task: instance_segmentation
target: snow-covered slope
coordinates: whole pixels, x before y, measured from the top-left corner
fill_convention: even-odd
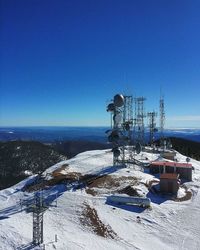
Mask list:
[[[57,164],[46,170],[45,175],[47,179],[51,179],[51,173],[64,165],[68,164],[67,169],[61,171],[69,173],[77,172],[81,175],[89,174],[96,175],[107,175],[111,177],[104,182],[88,188],[96,190],[96,195],[92,195],[84,188],[75,189],[73,185],[63,184],[52,186],[42,192],[47,201],[51,201],[51,205],[48,210],[44,213],[44,237],[45,249],[73,250],[80,249],[115,249],[139,249],[144,250],[148,249],[157,250],[200,249],[200,194],[199,190],[200,186],[200,161],[190,160],[194,167],[193,176],[193,181],[185,184],[193,193],[192,198],[186,201],[178,202],[171,200],[166,197],[158,197],[149,191],[146,184],[151,180],[157,180],[154,176],[144,172],[137,166],[132,166],[128,168],[116,168],[112,166],[112,153],[108,150],[96,150],[82,153],[71,159]],[[0,191],[0,249],[4,250],[19,249],[35,249],[31,247],[32,235],[32,213],[25,211],[26,204],[31,204],[33,197],[33,193],[23,192],[22,188],[33,181],[35,177],[33,176],[10,188]],[[117,190],[125,188],[127,184],[134,186],[138,193],[143,195],[147,195],[152,201],[151,209],[144,209],[132,206],[112,205],[106,203],[106,197]],[[138,159],[155,160],[160,156],[156,154],[143,153],[138,155]],[[179,161],[185,161],[185,157],[177,152],[177,157]],[[58,241],[55,243],[55,235],[57,235]],[[182,189],[178,194],[182,196]],[[140,215],[140,220],[136,217]]]

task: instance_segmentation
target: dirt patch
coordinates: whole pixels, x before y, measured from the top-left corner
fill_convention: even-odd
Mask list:
[[[41,177],[42,178],[38,178],[36,182],[29,185],[25,186],[23,191],[32,192],[39,190],[48,188],[50,186],[54,186],[54,185],[71,183],[75,182],[81,179],[82,175],[80,173],[76,172],[70,172],[66,174],[63,174],[56,170],[56,173],[55,170],[52,174],[52,178],[49,180],[47,180]]]
[[[58,176],[56,175],[62,174],[61,171],[66,170],[70,167],[69,166],[68,164],[64,164],[59,168],[57,168],[57,169],[53,171],[51,175],[54,176]]]
[[[125,176],[120,177],[116,177],[109,175],[104,175],[102,176],[98,176],[92,180],[88,183],[88,187],[91,188],[95,187],[98,188],[107,188],[120,187],[121,183],[127,181],[131,182],[133,185],[133,183],[136,184],[138,180],[137,179],[137,178],[131,176],[125,177]]]
[[[156,194],[158,194],[159,193],[157,189],[156,190],[155,185],[159,183],[161,181],[157,180],[153,179],[153,180],[148,181],[145,183],[144,184],[148,189],[151,193]]]
[[[174,201],[179,202],[181,202],[189,200],[192,198],[192,192],[190,191],[186,191],[186,193],[184,197],[179,198],[175,198]]]
[[[91,188],[86,188],[85,190],[87,194],[89,194],[93,196],[95,196],[99,193],[98,192]]]
[[[92,208],[87,204],[85,202],[84,207],[84,208],[82,212],[82,216],[80,219],[80,223],[81,221],[82,225],[89,227],[94,233],[100,236],[105,238],[109,238],[113,239],[117,238],[117,235],[112,229],[109,225],[105,225],[99,218],[97,212],[94,208]]]
[[[136,189],[129,185],[130,186],[127,186],[124,188],[120,190],[118,190],[118,193],[122,194],[126,194],[130,196],[136,196],[141,197],[141,196]]]
[[[94,180],[99,177],[96,175],[88,174],[84,174],[86,175],[82,175],[80,178],[80,181],[86,184],[87,185],[88,185],[94,181],[92,180]]]
[[[191,199],[193,194],[192,195],[192,191],[188,190],[188,188],[184,185],[180,186],[185,189],[185,195],[183,197],[179,198],[177,198],[177,197],[173,199],[173,200],[177,202],[181,202],[186,201]]]
[[[161,181],[157,180],[153,179],[154,180],[151,180],[146,183],[145,184],[146,187],[150,190],[151,189],[153,185],[157,184]]]

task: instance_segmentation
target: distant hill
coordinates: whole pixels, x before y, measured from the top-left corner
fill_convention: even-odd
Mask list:
[[[0,142],[0,189],[8,187],[15,184],[20,181],[26,177],[25,170],[34,173],[32,174],[39,172],[37,171],[42,171],[60,161],[68,159],[67,157],[57,151],[53,147],[34,141],[11,141],[9,142]]]
[[[104,143],[97,142],[84,140],[71,140],[67,141],[54,143],[52,145],[56,150],[62,154],[64,154],[69,158],[73,157],[79,153],[91,150],[98,150],[111,148],[111,145]]]
[[[188,156],[189,157],[196,159],[196,160],[200,160],[200,143],[198,142],[185,139],[181,138],[171,137],[169,139],[171,140],[172,146],[175,150],[179,151],[180,153]]]
[[[25,170],[32,172],[33,174],[39,172],[37,171],[42,171],[58,162],[74,156],[82,152],[93,150],[97,150],[106,149],[112,147],[108,144],[104,143],[81,140],[68,140],[70,141],[58,142],[54,143],[50,146],[41,143],[36,141],[18,141],[0,142],[0,189],[8,187],[15,184],[20,181],[26,177]],[[170,137],[172,144],[173,148],[181,153],[197,160],[200,160],[200,143],[180,138]]]

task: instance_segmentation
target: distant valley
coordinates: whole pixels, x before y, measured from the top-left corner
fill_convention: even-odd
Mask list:
[[[109,127],[4,127],[0,127],[0,141],[7,141],[20,140],[31,141],[29,140],[39,141],[45,143],[50,143],[60,141],[78,140],[87,141],[91,141],[103,143],[107,143],[107,137],[105,131],[109,129]],[[200,142],[200,129],[165,129],[165,137],[175,137],[182,138],[194,141]],[[149,133],[146,130],[145,135],[147,141],[148,139]],[[155,139],[159,139],[159,132],[155,134]]]

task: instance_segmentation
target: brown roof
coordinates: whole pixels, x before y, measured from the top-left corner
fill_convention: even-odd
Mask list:
[[[192,164],[186,163],[175,162],[159,161],[154,161],[156,162],[152,162],[151,165],[156,167],[157,166],[167,166],[171,167],[186,168],[192,168]]]
[[[175,173],[163,173],[165,174],[160,174],[160,179],[178,179],[179,174]]]

